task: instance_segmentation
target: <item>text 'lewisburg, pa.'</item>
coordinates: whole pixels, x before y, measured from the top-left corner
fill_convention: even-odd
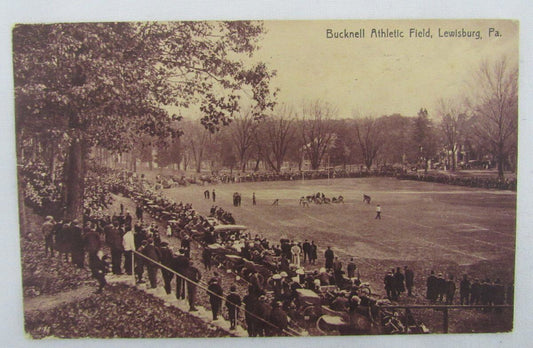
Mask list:
[[[486,38],[502,38],[504,33],[500,29],[492,27],[485,28],[445,27],[447,28],[439,27],[435,28],[427,27],[412,27],[407,29],[401,28],[376,27],[374,28],[349,28],[339,29],[325,28],[325,38],[329,39],[417,39],[467,39],[480,40]]]

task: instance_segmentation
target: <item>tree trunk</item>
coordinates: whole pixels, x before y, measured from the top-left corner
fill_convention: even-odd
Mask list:
[[[276,160],[276,166],[275,170],[277,173],[281,172],[281,170],[283,163],[283,158],[279,157],[277,157]]]
[[[455,172],[456,170],[457,165],[456,154],[456,150],[452,150],[452,169],[451,167],[452,172]]]
[[[200,173],[201,172],[201,168],[202,158],[203,157],[201,153],[197,155],[199,156],[198,157],[196,163],[196,173]]]
[[[65,169],[64,173],[65,177],[65,214],[64,213],[65,218],[72,220],[77,219],[82,222],[83,210],[84,181],[86,171],[85,170],[85,162],[87,151],[82,135],[72,141],[69,148],[67,159],[65,163]]]
[[[504,166],[505,156],[503,152],[503,146],[501,143],[498,147],[498,154],[497,158],[498,164],[498,177],[501,181],[502,180],[504,179]]]
[[[320,161],[316,158],[312,158],[311,165],[312,169],[314,170],[318,170],[320,165]]]
[[[365,162],[365,166],[367,167],[368,171],[370,171],[372,164],[373,161],[370,159],[366,159]]]
[[[184,156],[183,159],[183,170],[186,172],[188,168],[189,160],[187,156]]]

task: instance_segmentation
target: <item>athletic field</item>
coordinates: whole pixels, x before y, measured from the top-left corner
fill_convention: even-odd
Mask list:
[[[451,268],[458,272],[473,269],[489,277],[503,277],[502,281],[511,281],[514,266],[515,240],[516,192],[490,190],[412,181],[403,181],[392,178],[358,178],[349,179],[266,182],[208,185],[204,186],[195,185],[164,190],[165,195],[177,201],[192,202],[195,209],[206,216],[213,204],[232,212],[238,224],[246,224],[252,233],[266,236],[271,242],[278,243],[280,238],[315,241],[318,247],[320,265],[326,245],[330,245],[336,254],[345,260],[352,255],[362,267],[370,268],[411,265],[426,273],[429,268],[445,272]],[[322,192],[328,197],[343,195],[345,204],[310,205],[308,209],[299,205],[299,197]],[[242,194],[242,207],[232,207],[232,194],[237,191]],[[202,192],[207,189],[216,191],[216,203],[205,199]],[[381,205],[383,219],[375,220],[376,203]],[[371,204],[362,203],[363,193],[372,196]],[[257,205],[252,207],[252,192],[256,193]],[[272,206],[274,199],[279,199],[279,206]],[[489,274],[498,269],[498,275]]]

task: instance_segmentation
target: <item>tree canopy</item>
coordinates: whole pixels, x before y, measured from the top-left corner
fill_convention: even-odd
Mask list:
[[[212,132],[231,122],[234,113],[239,110],[242,90],[249,96],[253,118],[262,118],[266,109],[274,107],[273,95],[269,87],[270,78],[274,75],[262,62],[250,67],[243,61],[256,50],[263,28],[260,22],[235,21],[229,22],[88,23],[62,24],[18,25],[13,29],[13,51],[17,132],[20,139],[23,132],[37,137],[44,130],[54,130],[66,137],[69,148],[66,164],[66,186],[77,193],[65,203],[72,208],[81,206],[85,157],[90,146],[97,145],[117,151],[128,151],[138,139],[139,133],[163,138],[180,135],[182,131],[172,126],[181,116],[169,111],[195,107],[202,114],[201,123]],[[68,213],[72,217],[80,214],[77,207]]]

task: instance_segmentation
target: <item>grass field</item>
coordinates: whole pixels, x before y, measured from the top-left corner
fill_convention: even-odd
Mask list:
[[[336,254],[346,261],[350,256],[356,259],[362,272],[374,276],[378,282],[389,267],[409,265],[421,274],[433,269],[459,276],[459,272],[477,273],[479,277],[501,278],[505,282],[512,281],[514,265],[515,239],[516,193],[508,191],[487,190],[413,181],[401,181],[394,178],[361,178],[355,179],[317,180],[282,182],[265,182],[181,187],[165,190],[165,195],[177,201],[192,202],[196,210],[207,215],[213,202],[202,197],[205,189],[215,190],[217,194],[216,204],[233,213],[237,223],[247,225],[253,234],[258,233],[277,243],[281,237],[300,241],[313,239],[319,247],[319,262],[326,246],[330,245]],[[306,208],[298,204],[299,197],[322,191],[328,197],[344,195],[345,204],[314,205]],[[232,196],[235,191],[241,192],[243,198],[241,207],[232,207]],[[382,206],[382,220],[374,220],[376,203]],[[372,205],[362,203],[362,193],[372,196]],[[252,192],[256,193],[257,205],[252,207]],[[279,199],[279,206],[272,206],[273,199]]]

